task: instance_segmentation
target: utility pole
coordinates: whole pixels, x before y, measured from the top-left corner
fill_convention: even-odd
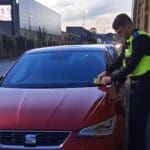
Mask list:
[[[83,27],[87,26],[86,25],[86,15],[88,12],[85,8],[80,5],[81,4],[77,2],[73,2],[73,4],[77,5],[80,10],[83,11]]]
[[[29,11],[28,13],[28,26],[29,24],[28,29],[28,37],[30,40],[30,36],[31,26],[30,13]]]

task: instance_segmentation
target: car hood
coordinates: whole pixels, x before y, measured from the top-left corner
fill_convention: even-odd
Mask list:
[[[86,88],[81,88],[59,89],[18,89],[4,88],[0,88],[0,130],[12,130],[16,129],[29,130],[72,130],[79,129],[87,117],[88,114],[92,113],[91,107],[94,109],[95,104],[99,103],[104,95],[105,94],[96,87],[90,87]]]

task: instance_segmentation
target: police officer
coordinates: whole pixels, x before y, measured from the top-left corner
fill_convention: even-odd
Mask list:
[[[132,20],[125,14],[120,14],[115,17],[112,27],[120,37],[125,39],[126,41],[126,47],[119,58],[118,58],[114,64],[104,72],[99,75],[99,79],[101,83],[105,85],[113,81],[117,81],[122,82],[128,76],[131,80],[131,85],[129,105],[129,119],[128,124],[129,132],[128,149],[131,150],[146,150],[146,146],[145,148],[146,142],[145,136],[146,130],[146,125],[149,113],[150,113],[150,36],[146,33],[140,30],[134,28]],[[113,73],[113,71],[119,68],[121,66],[123,66],[121,71],[117,73]]]

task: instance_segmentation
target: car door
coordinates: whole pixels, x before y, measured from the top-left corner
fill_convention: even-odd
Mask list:
[[[106,88],[110,101],[112,104],[114,108],[114,111],[118,114],[124,115],[122,114],[124,114],[124,110],[122,106],[124,93],[124,89],[123,87],[118,89],[118,88],[114,82],[112,82],[111,85],[107,86]],[[111,67],[109,66],[113,63],[110,55],[107,50],[106,52],[105,50],[106,63],[106,67]]]

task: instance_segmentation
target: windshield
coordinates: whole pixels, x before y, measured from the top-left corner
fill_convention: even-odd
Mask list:
[[[2,84],[2,87],[6,87],[27,88],[52,88],[63,87],[61,88],[77,87],[92,86],[93,84],[93,79],[96,78],[99,73],[105,70],[105,65],[106,63],[104,57],[105,59],[103,52],[76,52],[68,51],[66,52],[49,52],[29,54],[25,54],[17,63],[8,74],[4,80]]]

